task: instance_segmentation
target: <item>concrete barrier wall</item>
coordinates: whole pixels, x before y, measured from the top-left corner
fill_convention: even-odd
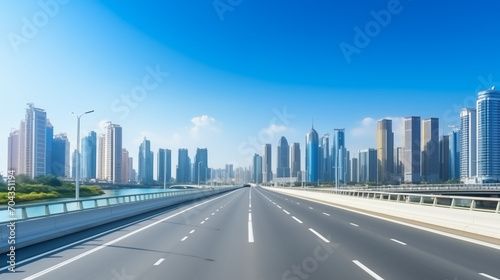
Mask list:
[[[266,189],[290,195],[304,198],[308,198],[324,202],[348,207],[396,217],[448,228],[472,233],[500,239],[500,214],[488,212],[472,211],[465,209],[455,209],[403,203],[399,202],[382,201],[373,199],[353,197],[333,194],[303,191],[278,188],[272,188],[266,187]]]
[[[80,231],[97,226],[115,221],[180,203],[204,198],[236,189],[236,188],[222,189],[199,192],[163,198],[123,204],[106,207],[88,209],[80,211],[69,212],[69,213],[37,218],[28,220],[15,222],[15,244],[8,245],[8,241],[10,230],[7,224],[2,224],[0,231],[0,253],[8,252],[11,245],[17,249]]]

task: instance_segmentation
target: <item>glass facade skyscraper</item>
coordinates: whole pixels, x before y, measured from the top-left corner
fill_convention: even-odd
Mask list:
[[[296,180],[301,180],[301,157],[300,152],[301,154],[300,148],[300,144],[298,143],[293,143],[290,147],[290,155],[291,173],[291,177],[295,177],[298,179]]]
[[[188,155],[188,150],[186,149],[179,149],[178,152],[178,164],[176,170],[176,182],[181,183],[187,183],[191,181],[190,178],[190,170],[191,168],[190,159]]]
[[[320,141],[319,145],[320,163],[319,170],[320,168],[320,182],[331,182],[332,178],[331,173],[332,175],[332,161],[330,151],[330,145],[329,136],[331,136],[327,133],[325,134],[324,134]]]
[[[193,175],[194,179],[194,183],[196,183],[200,182],[206,183],[208,178],[208,151],[206,148],[202,149],[198,148],[195,157],[194,165],[193,167],[194,173]]]
[[[149,184],[153,182],[153,168],[154,156],[150,146],[150,141],[145,138],[144,139],[139,148],[138,163],[139,170],[138,171],[139,179],[138,177],[139,183],[145,184]]]
[[[450,163],[449,172],[449,179],[460,179],[460,130],[455,130],[449,134],[449,165]]]
[[[344,183],[345,181],[346,172],[347,156],[345,144],[345,129],[334,129],[332,151],[332,164],[333,170],[332,177],[336,182],[340,183]]]
[[[97,135],[95,131],[91,131],[88,135],[82,139],[81,159],[82,161],[82,179],[88,180],[96,178],[97,150]]]
[[[162,149],[160,148],[157,155],[157,179],[158,183],[162,183],[166,181],[167,182],[169,182],[171,178],[171,150],[167,149]]]
[[[272,170],[272,161],[271,148],[271,144],[264,144],[263,149],[262,163],[263,177],[263,181],[264,183],[272,181],[273,177]]]
[[[29,103],[26,111],[26,115],[24,125],[25,130],[24,133],[24,158],[25,169],[24,171],[26,175],[32,178],[43,175],[46,175],[46,144],[47,120],[46,113],[44,110],[34,107],[35,104]]]
[[[305,160],[306,168],[306,182],[317,183],[319,179],[319,140],[318,133],[312,127],[310,132],[306,134],[306,162]]]
[[[496,90],[494,88],[478,92],[477,109],[477,175],[479,183],[485,183],[500,182],[500,91]]]
[[[429,118],[422,121],[422,129],[423,127],[422,136],[422,152],[421,165],[422,179],[429,182],[433,182],[438,181],[440,176],[439,151],[439,118]]]
[[[52,150],[51,163],[50,165],[51,169],[51,173],[59,177],[70,177],[70,144],[67,137],[66,133],[62,133],[55,136],[52,141]]]
[[[262,158],[260,155],[256,154],[254,154],[253,159],[253,166],[252,171],[253,169],[252,181],[257,184],[263,183],[262,182]]]
[[[279,141],[277,148],[277,170],[276,177],[279,178],[289,178],[290,176],[290,160],[289,156],[290,156],[288,143],[285,137],[283,136],[282,136]]]

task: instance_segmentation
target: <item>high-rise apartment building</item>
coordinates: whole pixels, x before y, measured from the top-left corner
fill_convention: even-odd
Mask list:
[[[12,130],[9,135],[8,140],[8,150],[7,167],[9,171],[14,169],[15,174],[21,174],[20,171],[21,170],[20,165],[21,161],[20,160],[20,139],[19,130]]]
[[[130,177],[129,156],[130,158],[128,150],[124,148],[122,148],[122,183],[127,183],[130,181]]]
[[[404,129],[404,158],[403,162],[404,168],[404,181],[407,183],[417,183],[421,182],[421,121],[420,117],[405,117],[403,121]]]
[[[113,183],[121,183],[122,177],[121,171],[122,171],[121,164],[122,166],[122,127],[116,124],[109,122],[106,127],[105,142],[105,152],[104,159],[105,175],[106,181]]]
[[[386,183],[391,181],[394,173],[394,136],[392,128],[392,120],[386,119],[378,121],[377,126],[376,138],[377,156],[377,161],[378,183]]]
[[[28,176],[32,178],[42,175],[46,175],[46,144],[47,120],[46,113],[44,110],[34,107],[35,104],[29,103],[26,112],[24,127],[25,128],[24,135],[25,168],[24,173]]]
[[[479,183],[487,183],[500,182],[500,91],[493,88],[478,92],[477,109],[477,175]]]
[[[439,118],[427,118],[422,121],[422,125],[421,160],[421,176],[422,180],[429,182],[435,182],[439,180],[440,176],[440,164],[439,157],[440,153],[439,146]]]
[[[477,113],[476,109],[472,108],[462,108],[460,115],[461,128],[460,153],[460,175],[461,181],[468,182],[474,182],[477,174]]]

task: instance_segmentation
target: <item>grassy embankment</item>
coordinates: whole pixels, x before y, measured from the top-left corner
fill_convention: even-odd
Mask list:
[[[33,201],[45,199],[75,197],[75,187],[74,183],[64,182],[51,175],[38,177],[34,179],[29,178],[23,175],[17,175],[15,183],[15,203],[20,202]],[[99,195],[104,193],[99,186],[80,186],[80,197]],[[6,184],[2,182],[0,185],[0,205],[4,205],[8,203],[9,200],[8,189]]]

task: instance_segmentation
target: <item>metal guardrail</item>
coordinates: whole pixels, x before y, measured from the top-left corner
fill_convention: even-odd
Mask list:
[[[108,207],[122,204],[140,202],[144,201],[188,194],[199,192],[205,192],[213,190],[212,188],[208,188],[204,189],[190,189],[164,192],[141,194],[124,195],[118,196],[98,198],[88,199],[51,202],[29,204],[23,205],[17,205],[14,207],[16,215],[17,221],[63,214],[76,211],[81,211],[96,208]],[[9,211],[9,206],[0,207],[0,224],[7,222]],[[216,189],[220,189],[224,187],[213,188]]]
[[[480,211],[500,214],[500,198],[469,197],[463,196],[434,195],[424,194],[395,193],[378,191],[364,190],[344,190],[309,188],[283,188],[285,189],[289,189],[327,193],[378,200],[384,201],[404,203],[413,204],[436,207],[440,207],[456,209],[462,209],[474,211]]]
[[[448,191],[450,190],[455,191],[475,191],[479,190],[484,191],[489,190],[500,191],[500,184],[493,184],[433,184],[411,185],[402,185],[394,186],[390,185],[378,186],[347,186],[346,189],[353,190],[360,190],[383,191],[396,191],[400,190],[405,191],[423,191],[421,190],[430,191],[441,191],[439,190]]]

